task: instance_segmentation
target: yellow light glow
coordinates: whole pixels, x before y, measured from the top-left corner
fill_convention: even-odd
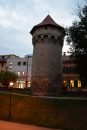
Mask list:
[[[70,80],[70,85],[73,89],[74,85],[74,80]]]
[[[79,89],[81,86],[81,82],[82,81],[78,80],[78,85]]]
[[[67,87],[67,81],[65,80],[62,82],[64,83],[64,87]]]
[[[13,86],[14,83],[12,82],[10,82],[10,86]]]

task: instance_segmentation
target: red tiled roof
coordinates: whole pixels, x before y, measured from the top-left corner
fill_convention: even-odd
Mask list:
[[[39,24],[36,26],[48,25],[48,24],[56,26],[60,26],[49,16],[51,15],[47,15],[47,17]]]
[[[48,16],[40,23],[33,27],[33,28],[30,33],[32,34],[33,32],[37,27],[46,26],[48,25],[49,27],[49,25],[52,26],[59,28],[63,30],[64,30],[64,28],[56,23],[51,17],[50,15],[46,15]]]

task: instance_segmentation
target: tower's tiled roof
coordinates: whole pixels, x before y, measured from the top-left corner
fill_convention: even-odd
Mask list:
[[[32,34],[34,30],[38,27],[47,26],[53,26],[57,28],[59,28],[63,30],[64,30],[64,28],[58,24],[52,19],[50,15],[46,15],[48,16],[40,23],[33,27],[33,28],[30,33]]]
[[[39,24],[37,26],[49,25],[50,23],[50,25],[59,26],[50,16],[51,15],[47,15],[47,17]]]

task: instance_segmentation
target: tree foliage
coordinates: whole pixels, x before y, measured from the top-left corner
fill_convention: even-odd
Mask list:
[[[8,71],[3,71],[1,72],[0,73],[0,82],[3,86],[8,87],[10,82],[15,82],[16,81],[18,77],[16,73]]]
[[[78,21],[74,21],[71,27],[68,28],[67,35],[68,35],[67,40],[71,47],[70,46],[70,51],[72,55],[73,56],[74,56],[76,64],[77,64],[77,68],[78,72],[80,75],[81,80],[83,84],[84,85],[82,86],[87,85],[87,4],[80,10],[79,15],[79,19]]]

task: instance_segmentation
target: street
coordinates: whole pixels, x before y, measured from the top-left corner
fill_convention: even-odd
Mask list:
[[[0,120],[0,130],[59,130],[61,129],[57,129],[45,128],[36,126],[28,125],[24,124],[16,123],[5,121]]]

